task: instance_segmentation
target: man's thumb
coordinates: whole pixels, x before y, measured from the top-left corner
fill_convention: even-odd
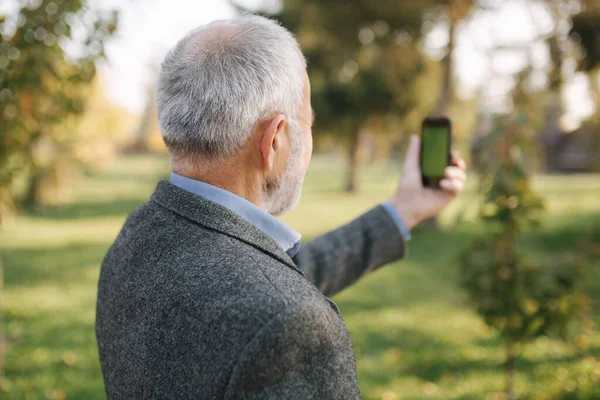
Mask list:
[[[420,153],[420,140],[419,136],[415,135],[411,135],[409,146],[406,155],[405,164],[405,168],[412,173],[413,172],[417,173],[420,169],[419,165]]]

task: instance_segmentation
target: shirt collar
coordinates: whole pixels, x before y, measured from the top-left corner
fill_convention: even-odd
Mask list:
[[[300,242],[301,235],[297,232],[273,216],[249,201],[228,191],[201,181],[196,180],[173,173],[171,173],[170,182],[174,185],[182,189],[202,197],[227,208],[236,213],[269,236],[285,251],[292,249]]]

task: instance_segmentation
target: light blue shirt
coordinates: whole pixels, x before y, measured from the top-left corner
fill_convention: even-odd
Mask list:
[[[278,219],[249,201],[228,191],[201,181],[196,180],[173,173],[171,173],[170,182],[174,185],[182,189],[202,197],[229,209],[237,214],[272,238],[291,258],[296,254],[300,246],[301,235],[297,232]],[[389,202],[382,203],[382,205],[396,223],[405,241],[409,240],[411,236],[407,227],[401,218]]]

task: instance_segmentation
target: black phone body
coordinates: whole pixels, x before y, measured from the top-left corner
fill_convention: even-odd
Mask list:
[[[439,188],[440,181],[444,178],[445,173],[445,169],[451,162],[451,148],[452,144],[451,121],[446,117],[429,117],[425,118],[422,125],[420,159],[420,163],[423,185],[427,187]]]

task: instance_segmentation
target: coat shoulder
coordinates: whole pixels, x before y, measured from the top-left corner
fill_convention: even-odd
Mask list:
[[[294,269],[250,244],[198,224],[150,201],[136,210],[130,215],[102,264],[99,283],[96,322],[96,333],[108,397],[133,399],[152,398],[221,398],[240,357],[252,342],[268,324],[278,332],[294,332],[303,326],[308,327],[323,324],[328,329],[314,329],[347,336],[341,320],[319,290]],[[349,338],[346,343],[347,351],[351,354]],[[326,342],[329,337],[319,339]]]

